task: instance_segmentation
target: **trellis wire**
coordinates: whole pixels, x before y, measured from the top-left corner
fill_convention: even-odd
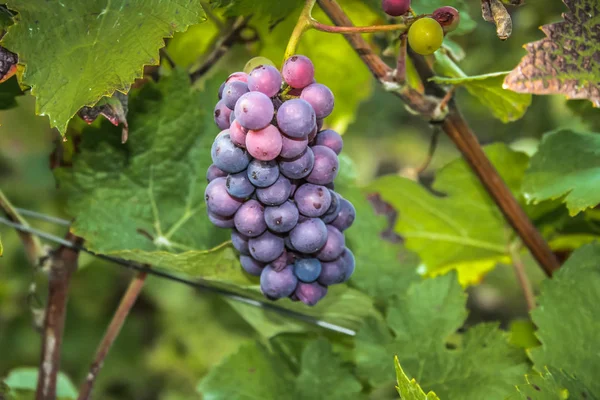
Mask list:
[[[281,307],[275,304],[257,300],[241,295],[229,290],[212,286],[205,281],[193,281],[173,274],[116,257],[96,253],[88,249],[84,246],[79,246],[69,241],[57,236],[31,227],[16,223],[2,217],[0,217],[0,223],[11,227],[19,231],[28,233],[51,242],[87,253],[97,258],[125,268],[137,271],[142,271],[162,279],[165,279],[219,295],[235,301],[278,313],[332,331],[351,336],[357,334],[354,330],[331,323],[291,310]],[[49,222],[64,226],[68,226],[72,223],[67,220],[43,214],[33,211],[17,208],[16,210],[24,216]]]

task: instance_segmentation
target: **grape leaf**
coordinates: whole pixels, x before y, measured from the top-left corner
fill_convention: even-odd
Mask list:
[[[164,47],[163,38],[172,36],[174,32],[185,30],[190,25],[200,22],[204,15],[200,0],[171,0],[152,2],[141,0],[117,0],[110,2],[103,0],[92,0],[88,1],[68,0],[51,4],[44,0],[9,0],[7,6],[19,12],[16,24],[10,27],[1,44],[19,55],[19,62],[26,65],[21,84],[31,86],[33,95],[37,97],[36,110],[39,115],[48,115],[52,127],[57,127],[61,133],[65,133],[68,121],[82,106],[93,106],[104,96],[110,96],[117,90],[126,93],[135,79],[142,77],[142,67],[147,64],[157,64],[159,59],[159,48]]]
[[[399,362],[398,357],[395,357],[395,364],[397,385],[396,388],[402,400],[440,400],[438,396],[434,393],[430,392],[426,394],[415,380],[416,379],[409,379],[406,375],[401,366]]]
[[[285,359],[283,355],[272,352],[258,342],[249,343],[241,347],[237,353],[229,357],[211,370],[198,386],[198,390],[206,399],[221,400],[247,400],[252,399],[271,400],[290,399],[299,400],[320,399],[337,400],[358,398],[362,386],[343,364],[339,356],[335,354],[327,341],[321,339],[308,342],[302,351],[299,366],[299,373],[295,373],[290,366],[290,361]]]
[[[498,329],[497,324],[480,324],[471,328],[457,340],[456,348],[449,348],[448,339],[462,326],[467,315],[465,294],[457,281],[455,272],[443,276],[426,280],[416,284],[388,310],[387,326],[369,319],[356,336],[356,360],[359,374],[364,377],[375,387],[392,383],[394,378],[391,367],[395,353],[408,376],[414,378],[424,389],[433,391],[441,398],[470,400],[489,399],[503,399],[513,391],[513,385],[527,370],[524,352],[509,345],[507,335]]]
[[[564,371],[574,378],[579,386],[586,388],[579,398],[592,398],[592,394],[600,395],[600,382],[597,378],[600,374],[600,362],[597,351],[600,347],[600,311],[597,306],[600,301],[600,245],[594,244],[579,248],[555,274],[552,279],[543,282],[538,300],[539,305],[531,314],[534,324],[538,327],[537,336],[542,345],[529,351],[530,357],[534,363],[534,367],[539,371],[549,368]]]
[[[456,160],[439,170],[432,188],[446,196],[435,195],[416,182],[397,176],[385,176],[370,184],[367,190],[380,193],[383,198],[399,210],[400,214],[395,230],[405,238],[406,247],[419,255],[423,263],[422,268],[427,275],[436,275],[452,269],[458,270],[461,283],[467,284],[479,281],[482,275],[494,267],[496,263],[507,258],[507,244],[510,239],[504,218],[464,160]],[[511,151],[503,144],[495,144],[485,147],[486,153],[512,191],[518,195],[522,179],[528,160],[525,154]]]
[[[502,87],[504,78],[508,72],[499,72],[481,75],[471,76],[467,76],[447,55],[436,52],[436,71],[448,77],[440,76],[436,76],[430,79],[437,83],[447,85],[463,86],[473,96],[492,112],[495,117],[505,123],[515,121],[521,118],[525,113],[531,104],[532,98],[531,94],[522,94],[507,90]]]
[[[597,58],[598,50],[600,46],[600,26],[597,22],[600,14],[600,4],[595,0],[562,0],[569,9],[563,16],[564,21],[543,26],[542,30],[547,38],[525,45],[528,53],[521,61],[519,65],[507,76],[504,82],[505,88],[522,93],[545,94],[563,94],[571,99],[588,99],[598,107],[600,103],[600,69]]]
[[[232,247],[224,243],[229,236],[227,231],[213,227],[206,216],[204,196],[206,170],[210,164],[210,146],[218,130],[214,125],[212,111],[220,79],[209,81],[205,92],[193,91],[185,71],[175,71],[172,76],[163,78],[158,84],[148,84],[130,100],[129,121],[131,139],[125,144],[121,144],[120,131],[106,122],[99,128],[89,128],[84,131],[80,151],[74,158],[73,167],[54,170],[61,188],[68,198],[67,211],[76,218],[72,228],[74,233],[85,238],[87,246],[93,251],[176,270],[211,279],[227,279],[240,283],[249,281],[241,271]]]
[[[212,0],[211,4],[216,7],[221,7],[226,8],[226,14],[231,15],[244,16],[255,15],[259,18],[268,18],[271,22],[275,22],[279,21],[301,7],[304,1],[300,0],[288,0],[284,1],[276,0]]]
[[[36,390],[38,377],[38,372],[37,368],[32,368],[25,367],[21,368],[17,368],[10,371],[4,382],[9,388],[12,395],[17,396],[23,392],[35,392]],[[59,372],[57,380],[56,392],[58,400],[68,400],[77,398],[78,393],[77,390],[69,378],[64,373]]]
[[[459,27],[451,35],[460,35],[468,33],[474,30],[476,26],[476,22],[470,17],[468,3],[464,0],[414,0],[411,5],[413,10],[418,14],[431,13],[438,8],[445,6],[451,6],[457,9],[460,14],[460,22]]]
[[[536,202],[551,199],[562,198],[572,216],[600,203],[600,192],[598,188],[600,183],[600,134],[588,132],[580,132],[569,129],[559,129],[545,135],[536,154],[532,157],[530,166],[526,173],[523,188],[526,197],[529,201]]]
[[[518,393],[508,399],[513,400],[520,399],[527,400],[557,400],[574,399],[579,398],[589,400],[595,400],[599,399],[574,378],[561,371],[553,369],[550,372],[547,368],[543,374],[539,374],[533,373],[525,376],[527,383],[516,387]]]
[[[3,254],[3,247],[2,242],[0,237],[0,256],[4,255]]]

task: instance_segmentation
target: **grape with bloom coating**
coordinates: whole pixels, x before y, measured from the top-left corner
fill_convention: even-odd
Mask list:
[[[299,281],[293,296],[308,306],[313,306],[317,304],[320,300],[326,296],[328,289],[317,282],[307,283],[302,282]]]
[[[211,164],[207,170],[207,174],[206,177],[208,182],[210,182],[215,179],[219,177],[226,177],[229,175],[228,174],[220,169],[215,165]]]
[[[291,244],[297,251],[308,254],[314,253],[321,249],[325,244],[327,240],[327,229],[323,221],[317,218],[310,218],[303,222],[298,223],[290,233],[290,238]]]
[[[244,201],[233,197],[228,193],[226,185],[226,178],[220,177],[211,181],[207,186],[205,190],[205,199],[208,211],[222,217],[229,217],[233,216],[243,203]]]
[[[385,13],[391,16],[395,17],[403,15],[407,13],[410,9],[411,1],[409,0],[382,0],[382,7]]]
[[[250,255],[250,254],[248,246],[248,242],[249,238],[242,234],[237,231],[238,230],[233,229],[231,233],[231,240],[234,247],[240,254],[245,255]]]
[[[308,146],[308,138],[292,138],[288,137],[284,134],[281,135],[282,141],[282,146],[280,156],[287,159],[293,158],[298,156],[304,152]]]
[[[292,138],[306,138],[316,125],[316,121],[315,112],[311,105],[306,101],[301,99],[293,99],[288,101],[287,101],[278,109],[276,118],[279,129],[288,136]]]
[[[260,277],[260,286],[263,293],[270,298],[277,299],[287,297],[294,293],[298,284],[298,280],[293,272],[293,267],[289,265],[279,272],[275,271],[269,264],[263,270]]]
[[[314,184],[325,185],[333,182],[338,173],[339,163],[336,153],[328,147],[319,145],[317,145],[312,147],[314,155],[314,165],[312,170],[306,178],[307,181]]]
[[[291,193],[292,186],[290,180],[282,175],[280,175],[277,179],[275,183],[265,188],[257,188],[256,193],[258,200],[265,205],[269,206],[273,206],[282,204],[290,197]]]
[[[416,20],[410,27],[408,33],[408,43],[415,52],[422,55],[431,55],[441,47],[444,37],[444,33],[441,25],[435,20],[428,17],[427,17]]]
[[[272,161],[261,161],[254,159],[249,165],[247,171],[247,175],[251,183],[256,187],[262,188],[270,186],[277,180],[280,175],[279,169],[276,162]]]
[[[234,227],[234,223],[233,218],[229,217],[223,217],[209,211],[208,214],[209,219],[212,224],[220,228],[229,229],[227,228],[232,228]]]
[[[272,121],[274,113],[274,107],[272,102],[269,97],[262,93],[258,92],[248,92],[240,97],[235,106],[235,117],[244,128],[251,130],[259,130],[267,127]]]
[[[303,89],[300,98],[308,102],[313,107],[317,119],[322,119],[328,116],[332,113],[334,106],[334,96],[330,89],[326,86],[318,83],[313,83]]]
[[[266,161],[274,160],[280,154],[282,147],[282,136],[277,128],[273,125],[269,125],[263,129],[257,130],[249,130],[246,136],[246,140],[245,144],[248,151],[253,157],[259,160]]]
[[[341,256],[344,250],[345,246],[345,238],[343,234],[336,228],[330,225],[327,225],[327,229],[328,233],[327,240],[325,244],[315,255],[320,261],[332,261],[336,259]]]
[[[231,140],[236,146],[244,148],[247,146],[245,146],[246,136],[248,131],[240,125],[238,121],[234,119],[231,123],[229,130]]]
[[[217,126],[222,130],[227,130],[230,126],[230,116],[232,112],[225,104],[224,100],[220,100],[216,105],[214,111],[214,121]]]
[[[231,74],[228,77],[225,82],[226,84],[230,82],[238,81],[242,82],[247,83],[248,79],[248,77],[247,73],[243,72],[235,72]]]
[[[220,169],[228,173],[236,173],[242,171],[247,168],[251,158],[247,151],[236,146],[231,140],[229,131],[223,131],[215,140],[211,148],[211,156],[214,164]]]
[[[335,227],[342,232],[347,229],[352,225],[354,221],[356,216],[356,212],[354,206],[347,200],[342,198],[340,204],[340,210],[337,216],[330,224]]]
[[[256,260],[250,256],[242,255],[240,258],[240,263],[242,267],[245,271],[251,275],[256,276],[260,276],[264,268],[265,264],[260,262]]]
[[[318,259],[314,258],[302,258],[296,260],[294,264],[294,273],[299,280],[303,282],[308,283],[316,281],[319,276],[321,272],[321,263]]]
[[[224,88],[222,100],[229,109],[232,110],[234,109],[237,102],[242,95],[249,92],[248,86],[245,82],[237,81],[231,81],[226,84]]]
[[[249,240],[249,248],[252,257],[258,261],[268,263],[274,261],[281,255],[284,250],[284,239],[268,231],[267,231],[257,237],[251,238]]]
[[[258,236],[264,232],[267,228],[264,218],[264,206],[254,199],[250,199],[240,206],[235,214],[234,221],[235,226],[238,231],[249,238]]]
[[[244,171],[234,174],[229,174],[227,178],[226,185],[228,193],[232,196],[237,198],[244,199],[250,197],[254,192],[255,188],[248,177],[246,172]]]
[[[332,150],[338,155],[340,154],[343,148],[343,140],[341,136],[336,131],[328,129],[321,131],[317,134],[315,144],[325,146]],[[232,130],[233,126],[229,128]]]
[[[297,207],[290,201],[288,201],[278,206],[266,207],[264,217],[267,227],[274,232],[281,233],[288,232],[296,226],[298,222],[299,214]]]
[[[320,217],[326,212],[331,204],[331,195],[328,189],[323,186],[306,183],[299,187],[294,194],[294,199],[299,212],[305,216],[310,217]]]
[[[286,83],[293,88],[300,89],[304,88],[312,83],[313,83],[315,70],[312,62],[308,57],[301,55],[294,55],[287,59],[284,64],[282,71],[283,78]]]
[[[313,152],[311,148],[307,148],[305,152],[299,156],[291,159],[280,159],[279,164],[280,172],[285,176],[291,179],[298,179],[306,177],[312,171],[314,164],[314,156]]]
[[[277,68],[269,65],[260,65],[253,70],[249,75],[248,82],[248,88],[252,91],[262,92],[269,97],[275,96],[280,90],[282,83],[282,78]]]

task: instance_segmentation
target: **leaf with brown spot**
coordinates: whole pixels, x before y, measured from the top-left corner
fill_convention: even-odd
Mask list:
[[[600,106],[600,25],[598,21],[600,14],[600,4],[595,0],[562,0],[570,10],[563,14],[563,22],[546,25],[541,28],[547,38],[525,45],[529,54],[524,57],[519,64],[506,78],[504,82],[504,87],[517,92],[537,94],[563,94],[572,99],[589,99],[596,107]]]

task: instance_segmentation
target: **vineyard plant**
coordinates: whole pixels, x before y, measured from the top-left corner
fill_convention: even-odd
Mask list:
[[[0,400],[355,400],[600,400],[600,110],[600,1],[591,0],[0,0]]]

